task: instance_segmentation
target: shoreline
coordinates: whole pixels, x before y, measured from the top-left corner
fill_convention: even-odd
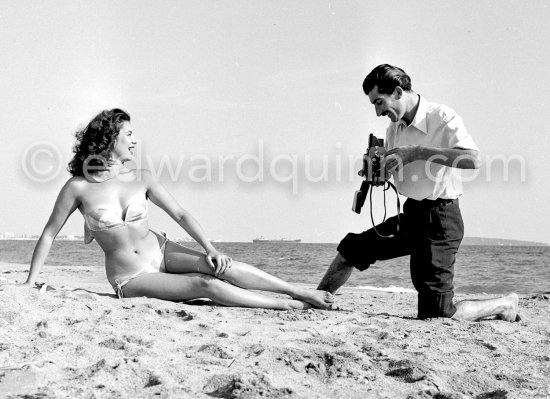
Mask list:
[[[467,236],[463,238],[462,246],[499,246],[508,247],[512,246],[531,247],[549,247],[550,243],[539,241],[535,241],[512,239],[485,237]],[[300,239],[295,240],[291,239],[285,240],[269,239],[261,240],[255,239],[243,241],[238,241],[215,239],[210,239],[210,242],[217,243],[254,243],[263,244],[267,243],[272,244],[327,244],[336,245],[340,242],[311,242]],[[40,235],[34,235],[31,237],[25,237],[21,236],[15,237],[0,237],[0,241],[16,241],[20,240],[31,241],[38,241]],[[56,237],[56,241],[82,241],[84,236],[77,234],[70,234]],[[184,243],[195,242],[194,240],[182,237],[175,240]]]
[[[40,397],[123,397],[246,398],[320,398],[335,397],[358,398],[430,397],[449,398],[517,398],[544,397],[550,395],[547,379],[550,369],[550,302],[544,295],[520,297],[521,322],[511,323],[498,320],[464,322],[448,319],[416,320],[416,294],[344,288],[336,296],[338,310],[281,311],[213,306],[210,302],[178,303],[146,298],[116,299],[101,267],[49,266],[42,270],[40,281],[45,281],[56,290],[43,292],[10,284],[25,279],[28,266],[0,262],[0,391],[5,395],[34,395]],[[490,298],[494,295],[457,295],[457,299]]]
[[[81,272],[86,275],[88,279],[93,278],[95,285],[99,285],[103,282],[109,291],[110,286],[106,277],[103,265],[92,266],[72,265],[57,265],[45,264],[41,272],[39,280],[48,284],[50,282],[40,280],[43,276],[44,270],[55,270],[55,268],[68,268],[74,273]],[[399,293],[406,293],[417,294],[413,288],[393,285],[381,286],[359,285],[353,285],[349,284],[340,289],[378,292]],[[483,296],[492,297],[506,295],[510,292],[504,291],[496,293],[494,292],[461,292],[461,287],[455,287],[455,298],[466,297],[475,298]],[[29,269],[29,265],[21,263],[7,262],[0,260],[0,273],[3,267],[10,267],[20,272]],[[519,296],[529,296],[550,294],[550,291],[543,290],[537,291],[523,292],[515,291]],[[311,288],[316,288],[312,283],[297,283],[295,284]]]

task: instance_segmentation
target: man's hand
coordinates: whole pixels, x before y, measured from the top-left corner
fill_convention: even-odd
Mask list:
[[[386,153],[383,162],[384,168],[389,172],[394,172],[400,169],[404,166],[416,160],[420,159],[420,147],[416,145],[408,145],[410,146],[397,147],[390,150]]]

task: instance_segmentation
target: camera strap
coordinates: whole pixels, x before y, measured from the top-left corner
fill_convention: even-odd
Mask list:
[[[373,225],[373,229],[378,236],[382,238],[393,238],[399,233],[400,217],[400,211],[401,209],[399,195],[398,191],[395,185],[388,180],[386,180],[387,186],[383,188],[384,196],[384,212],[383,223],[386,219],[386,191],[390,189],[390,186],[394,190],[396,194],[397,204],[397,220],[396,231],[394,234],[384,235],[380,234],[376,228],[373,215],[372,198],[372,187],[370,193],[370,209],[371,221]]]

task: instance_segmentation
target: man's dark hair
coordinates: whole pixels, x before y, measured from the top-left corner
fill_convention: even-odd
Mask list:
[[[411,79],[403,69],[387,64],[382,64],[373,69],[366,77],[363,83],[363,89],[366,95],[376,86],[378,87],[378,92],[381,94],[392,94],[397,86],[401,87],[404,91],[408,91],[412,90]]]

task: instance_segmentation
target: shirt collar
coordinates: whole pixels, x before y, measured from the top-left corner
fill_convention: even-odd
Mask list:
[[[419,130],[425,134],[427,134],[426,113],[427,115],[427,101],[419,94],[419,102],[417,111],[413,120],[410,125],[407,126],[406,123],[402,120],[398,123],[404,128],[408,127],[408,126],[412,126]]]

